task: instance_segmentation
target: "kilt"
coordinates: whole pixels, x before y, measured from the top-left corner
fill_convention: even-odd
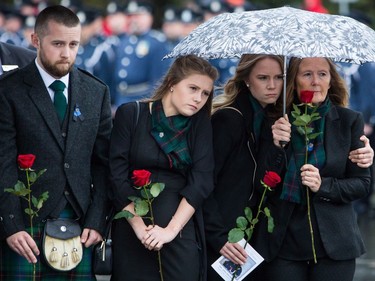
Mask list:
[[[42,237],[44,225],[46,223],[39,223],[33,227],[34,239],[37,244],[40,251],[36,265],[36,281],[67,281],[65,280],[74,281],[92,281],[96,280],[95,276],[92,272],[91,260],[92,254],[92,247],[87,248],[83,247],[83,258],[79,265],[71,271],[62,272],[51,269],[44,260],[41,243],[42,243]],[[0,248],[0,281],[23,281],[32,280],[33,272],[33,264],[28,263],[26,259],[10,249],[5,240],[2,240]],[[31,229],[29,228],[25,230],[30,233]]]

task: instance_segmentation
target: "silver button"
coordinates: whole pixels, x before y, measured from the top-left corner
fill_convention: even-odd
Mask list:
[[[62,232],[66,232],[67,229],[66,226],[61,226],[60,229]]]
[[[68,163],[64,163],[64,167],[68,169],[70,166]]]

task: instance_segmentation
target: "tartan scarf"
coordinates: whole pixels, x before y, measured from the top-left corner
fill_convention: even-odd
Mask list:
[[[306,151],[304,135],[301,135],[297,130],[296,126],[292,125],[291,148],[291,156],[284,179],[283,186],[280,198],[287,201],[302,204],[306,204],[306,197],[305,190],[302,186],[300,169],[305,163],[305,155]],[[312,125],[314,132],[322,132],[315,139],[310,141],[309,146],[310,146],[308,154],[307,163],[311,164],[320,169],[324,166],[326,158],[324,146],[324,133],[325,117],[331,106],[330,100],[326,98],[326,101],[320,105],[317,111],[321,117],[321,118],[313,122]],[[294,121],[294,117],[289,116],[290,120]]]
[[[253,111],[253,131],[255,139],[255,143],[258,144],[259,142],[260,135],[261,131],[261,127],[264,119],[265,117],[265,112],[263,108],[257,100],[253,97],[251,93],[249,94],[249,98]]]
[[[192,163],[187,143],[187,134],[191,124],[191,118],[180,115],[166,117],[163,108],[161,101],[158,100],[152,103],[152,125],[151,134],[167,157],[170,164],[170,168],[174,167],[178,169],[182,169],[188,166]]]

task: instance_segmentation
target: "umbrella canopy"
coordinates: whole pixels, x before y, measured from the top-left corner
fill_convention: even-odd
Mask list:
[[[338,62],[361,63],[375,61],[375,31],[369,27],[350,17],[318,13],[308,11],[285,6],[280,8],[232,13],[224,13],[214,17],[200,25],[181,41],[164,59],[193,54],[207,59],[226,58],[239,58],[244,54],[269,54],[285,56],[284,65],[284,103],[283,110],[285,114],[286,74],[286,63],[287,57],[326,57]]]
[[[336,61],[356,63],[375,61],[375,31],[369,27],[349,17],[311,12],[290,7],[279,8],[233,13],[224,13],[214,17],[197,27],[174,48],[172,52],[163,58],[170,58],[190,54],[194,54],[208,59],[240,57],[244,54],[271,54],[292,57],[326,57]]]

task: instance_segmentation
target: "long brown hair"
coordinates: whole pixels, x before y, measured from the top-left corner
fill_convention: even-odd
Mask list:
[[[331,78],[330,87],[327,94],[332,104],[342,106],[347,106],[349,97],[347,88],[345,82],[338,72],[334,63],[329,58],[325,58],[329,64],[330,70],[329,68]],[[294,57],[290,59],[287,75],[287,79],[286,102],[287,112],[291,111],[292,104],[297,94],[295,90],[296,86],[295,82],[298,72],[300,64],[303,59]]]
[[[208,61],[202,58],[198,57],[194,55],[186,55],[186,56],[177,57],[161,81],[159,85],[156,89],[153,96],[149,99],[146,100],[151,101],[161,100],[169,91],[170,87],[178,83],[183,80],[187,77],[193,74],[205,75],[209,77],[214,81],[218,78],[218,72],[216,68],[211,65]],[[213,88],[209,97],[204,107],[209,114],[211,111],[213,95]]]

